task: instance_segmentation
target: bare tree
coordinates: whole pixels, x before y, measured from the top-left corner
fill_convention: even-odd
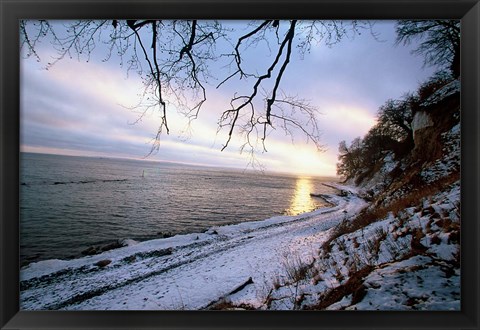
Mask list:
[[[40,19],[40,21],[20,21],[21,44],[27,57],[33,56],[40,60],[37,48],[40,42],[47,40],[51,42],[57,54],[56,58],[47,64],[47,68],[66,57],[90,60],[93,52],[100,44],[107,49],[103,60],[107,61],[113,56],[119,56],[122,65],[129,72],[135,72],[143,79],[144,91],[135,109],[140,110],[139,121],[147,112],[156,111],[160,114],[161,123],[156,132],[151,152],[158,150],[162,133],[169,134],[168,109],[175,108],[191,121],[197,118],[207,98],[207,84],[211,84],[213,74],[210,69],[211,63],[227,59],[223,77],[215,87],[220,88],[229,81],[236,79],[249,81],[250,92],[232,95],[229,108],[222,112],[218,121],[218,133],[226,129],[227,135],[222,150],[227,148],[234,135],[242,137],[241,150],[247,150],[252,154],[257,150],[268,151],[265,142],[271,131],[280,128],[290,137],[299,132],[315,145],[318,150],[322,150],[318,120],[318,109],[308,101],[296,95],[288,95],[281,87],[295,48],[303,56],[311,50],[312,45],[320,43],[331,46],[346,37],[353,37],[363,29],[373,30],[370,22],[274,20],[254,21],[247,25],[247,32],[242,34],[217,21],[179,20],[83,20],[60,24]],[[245,64],[246,58],[261,43],[266,43],[272,54],[266,66],[249,70]],[[230,50],[219,52],[216,46],[220,42],[230,46]]]
[[[455,77],[460,77],[460,20],[402,20],[397,23],[396,29],[397,37],[397,43],[410,44],[414,39],[423,40],[418,47],[412,52],[416,54],[421,54],[425,56],[424,64],[429,65],[434,65],[447,66]]]
[[[361,138],[357,136],[352,142],[350,146],[347,146],[345,140],[341,141],[338,149],[339,153],[337,167],[337,174],[343,177],[347,180],[354,177],[363,169],[362,165],[362,154],[363,142]]]
[[[385,104],[380,107],[378,111],[378,127],[382,130],[383,134],[399,142],[406,141],[409,143],[413,143],[413,131],[411,125],[413,118],[413,109],[418,101],[416,97],[412,94],[406,94],[399,100],[388,99]]]

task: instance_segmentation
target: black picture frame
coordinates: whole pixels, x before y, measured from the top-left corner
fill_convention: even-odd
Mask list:
[[[99,1],[35,0],[0,0],[1,35],[0,40],[1,63],[0,162],[0,237],[1,242],[0,273],[0,325],[2,329],[130,329],[191,329],[354,329],[479,329],[479,268],[478,239],[480,235],[478,223],[480,218],[479,207],[479,111],[480,5],[477,0],[362,1],[255,0],[141,0]],[[461,277],[461,311],[457,312],[305,312],[230,312],[171,311],[90,312],[19,311],[19,198],[19,40],[18,19],[33,19],[156,18],[254,19],[259,18],[346,19],[457,18],[462,20],[461,78],[462,134],[461,192],[462,236]]]

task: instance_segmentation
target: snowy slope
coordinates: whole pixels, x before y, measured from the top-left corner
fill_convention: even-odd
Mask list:
[[[308,269],[297,277],[291,275],[302,267],[301,263],[284,265],[283,271],[278,273],[275,285],[259,307],[256,299],[249,300],[244,297],[236,295],[228,297],[233,306],[248,305],[263,309],[319,309],[336,310],[340,309],[355,310],[460,310],[459,234],[460,226],[459,208],[460,186],[458,181],[447,189],[419,202],[421,206],[408,208],[396,215],[389,213],[386,217],[358,230],[341,235],[328,244],[328,249],[322,248],[313,261],[306,265]]]
[[[344,214],[344,221],[331,230],[327,239],[311,262],[306,263],[292,256],[290,263],[284,263],[283,271],[274,275],[274,282],[262,305],[258,307],[256,300],[250,301],[236,294],[228,297],[229,303],[223,306],[253,307],[262,309],[379,310],[460,310],[460,197],[461,193],[459,176],[460,162],[460,126],[456,125],[442,134],[443,154],[439,159],[422,165],[409,165],[409,160],[395,161],[390,153],[385,155],[384,164],[370,180],[348,191],[362,196],[366,194],[376,198],[359,214]],[[389,176],[396,168],[401,168],[405,176]],[[415,184],[408,180],[414,173],[423,180]]]

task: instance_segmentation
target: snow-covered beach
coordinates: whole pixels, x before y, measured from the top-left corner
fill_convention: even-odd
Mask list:
[[[327,238],[330,229],[339,223],[348,215],[354,215],[365,206],[366,202],[353,193],[346,196],[328,195],[328,200],[333,206],[296,216],[280,216],[265,220],[212,228],[204,233],[182,235],[138,243],[130,242],[129,246],[74,260],[47,260],[31,264],[21,270],[21,309],[30,310],[58,309],[63,310],[142,310],[203,309],[235,292],[236,299],[258,307],[262,304],[275,276],[284,272],[289,260],[300,259],[304,262],[311,262],[321,245]]]
[[[460,310],[460,280],[458,235],[459,223],[458,204],[460,193],[460,186],[458,181],[448,188],[420,201],[420,206],[408,208],[394,215],[391,211],[382,218],[357,230],[343,230],[345,223],[352,223],[370,203],[361,198],[365,193],[360,189],[333,183],[339,190],[338,194],[322,195],[332,206],[296,216],[280,216],[264,220],[211,228],[203,233],[195,233],[141,242],[128,241],[128,246],[73,260],[48,260],[30,264],[20,270],[21,310],[193,310],[216,309],[259,309],[288,310],[292,309],[409,310]]]

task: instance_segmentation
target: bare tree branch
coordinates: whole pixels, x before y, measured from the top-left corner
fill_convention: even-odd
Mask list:
[[[156,21],[149,22],[152,26],[152,45],[151,45],[154,64],[152,62],[146,49],[144,45],[137,29],[147,24],[135,24],[135,21],[127,20],[127,24],[134,32],[136,36],[144,55],[150,69],[150,73],[155,81],[157,85],[156,95],[159,103],[161,107],[163,114],[161,118],[161,124],[158,130],[156,135],[155,142],[150,153],[151,153],[156,149],[158,149],[159,143],[158,145],[159,138],[162,132],[164,126],[168,135],[169,129],[167,124],[166,115],[166,105],[162,95],[162,84],[160,78],[160,71],[157,60],[157,50],[156,46],[157,32],[157,25]]]
[[[148,113],[160,112],[160,124],[154,137],[151,152],[158,150],[163,132],[169,135],[170,129],[167,119],[171,108],[188,118],[187,128],[196,119],[207,99],[207,86],[211,79],[219,80],[215,87],[220,88],[228,81],[243,80],[250,85],[245,93],[239,90],[230,98],[230,108],[222,112],[219,118],[217,134],[225,128],[227,135],[222,151],[228,147],[234,135],[238,133],[241,138],[240,149],[253,154],[256,150],[267,151],[266,142],[268,136],[278,128],[291,136],[298,132],[321,149],[317,109],[307,101],[296,96],[288,96],[280,90],[295,46],[302,57],[314,44],[322,42],[329,47],[345,37],[352,37],[360,33],[360,29],[371,27],[370,22],[273,20],[255,21],[249,24],[249,31],[233,39],[229,38],[226,31],[233,32],[217,21],[177,20],[114,20],[97,21],[80,20],[66,24],[59,34],[55,30],[60,26],[46,21],[20,21],[21,44],[26,50],[26,56],[33,56],[39,61],[38,45],[44,38],[52,43],[57,53],[55,60],[46,66],[49,67],[66,56],[90,59],[90,55],[97,46],[106,47],[104,62],[116,55],[120,60],[120,65],[126,67],[128,75],[132,70],[142,78],[144,90],[137,105],[128,108],[139,113],[138,122]],[[267,47],[267,64],[262,67],[257,65],[252,73],[248,68],[248,50],[256,51],[259,45]],[[221,78],[218,73],[212,74],[210,64],[215,63],[220,59],[230,63],[222,68],[234,69]],[[225,51],[225,44],[219,54],[215,46],[219,40],[228,44],[229,49]]]
[[[270,117],[271,111],[271,107],[275,100],[275,96],[284,71],[288,63],[291,52],[291,45],[294,35],[296,20],[291,20],[290,27],[283,40],[280,46],[273,62],[268,69],[266,73],[258,77],[253,87],[253,90],[251,94],[247,96],[241,96],[231,99],[235,101],[243,99],[245,101],[236,107],[232,105],[232,109],[225,111],[220,119],[222,123],[230,117],[232,117],[229,123],[230,127],[227,140],[221,150],[223,151],[228,145],[231,140],[235,126],[239,116],[240,111],[247,105],[251,106],[252,117],[256,109],[254,108],[253,101],[258,92],[258,89],[263,80],[271,78],[272,72],[276,67],[283,53],[285,47],[288,43],[286,57],[278,75],[277,75],[272,97],[267,100],[267,109],[266,120],[262,125],[271,125]],[[262,30],[259,27],[247,35],[251,37],[253,32]],[[265,26],[271,22],[267,21],[261,25]],[[266,136],[266,128],[264,128],[264,140]],[[239,68],[241,70],[240,65]]]

